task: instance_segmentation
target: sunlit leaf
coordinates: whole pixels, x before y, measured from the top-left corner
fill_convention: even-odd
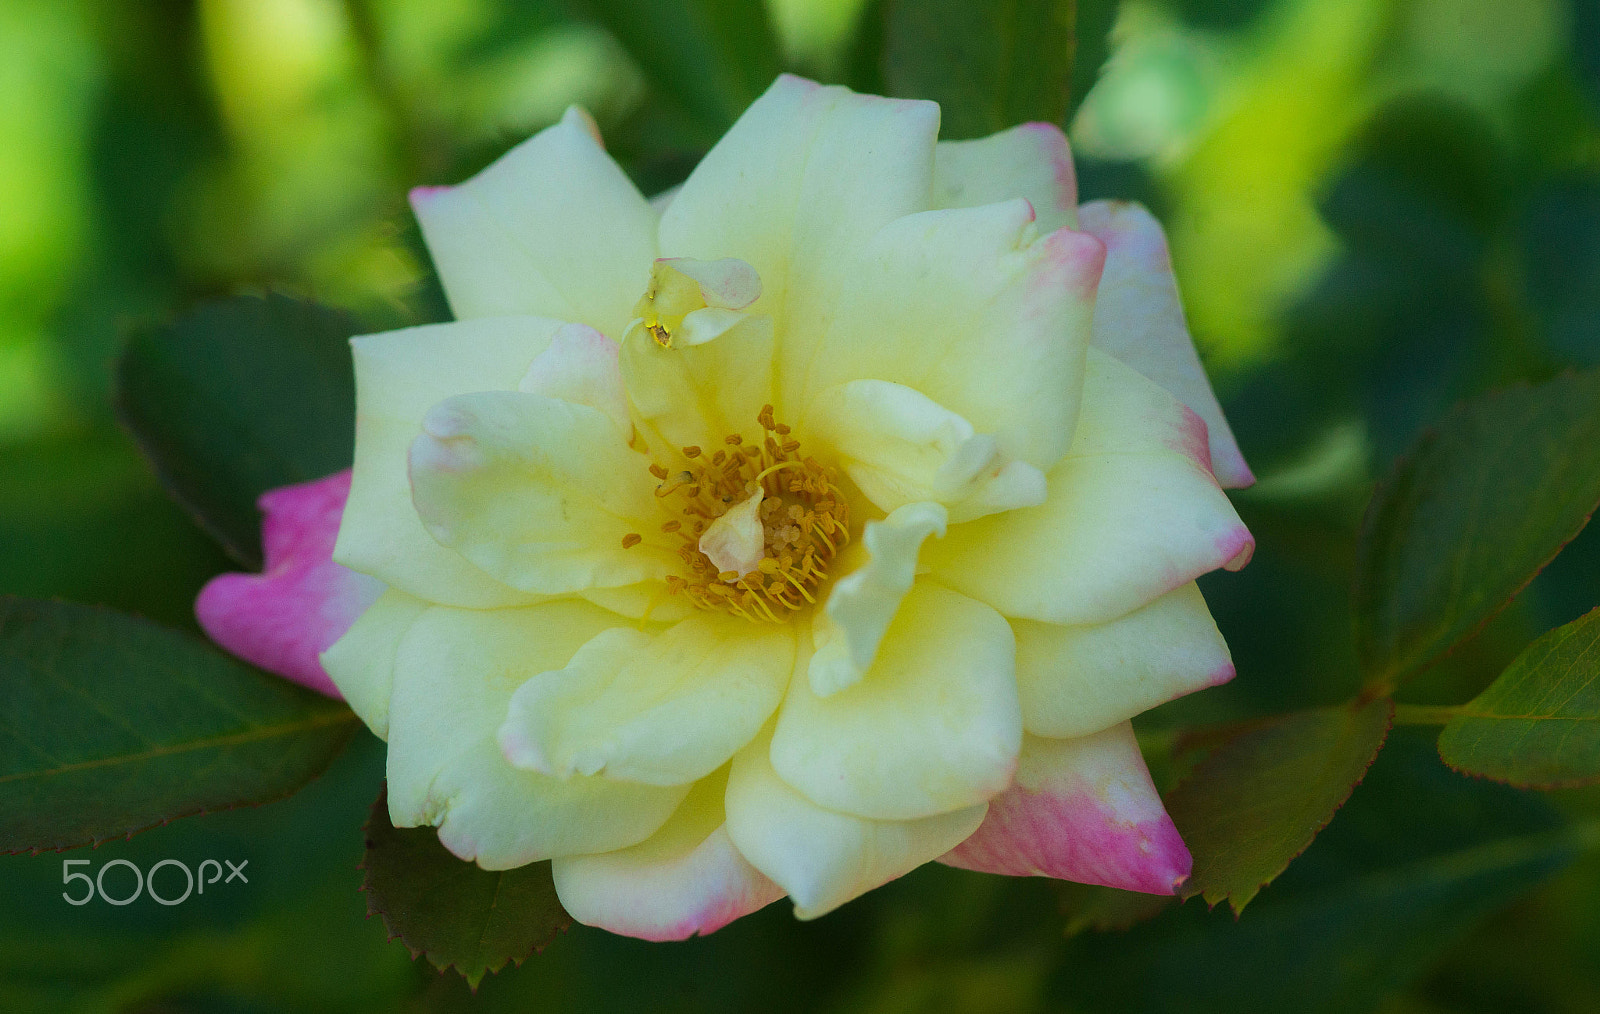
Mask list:
[[[1211,905],[1226,899],[1237,913],[1304,851],[1346,800],[1382,746],[1390,724],[1393,705],[1385,698],[1357,707],[1335,707],[1298,712],[1250,724],[1214,748],[1165,800],[1168,809],[1194,858],[1192,874],[1180,890],[1183,897],[1201,896]]]
[[[323,770],[340,751],[357,725],[346,707],[239,663],[193,638],[135,618],[88,606],[0,598],[0,814],[0,851],[59,849],[101,842],[191,814],[273,800],[291,794]]]
[[[979,137],[1030,120],[1064,125],[1069,107],[1075,52],[1075,0],[890,0],[887,6],[884,76],[893,95],[934,100],[941,104],[941,137],[952,139]]]
[[[137,332],[126,346],[118,370],[117,409],[172,495],[240,562],[256,568],[260,563],[258,496],[271,488],[316,479],[349,466],[353,456],[354,386],[348,338],[362,329],[350,315],[320,305],[274,294],[265,297],[243,296],[202,305],[169,326]]]
[[[518,964],[544,947],[571,923],[556,895],[548,861],[505,871],[486,871],[449,853],[439,842],[436,830],[430,827],[395,829],[390,820],[385,792],[374,802],[366,828],[365,883],[370,914],[380,915],[392,936],[402,940],[415,957],[423,954],[440,971],[454,967],[474,988],[487,973],[500,971],[509,961]]]
[[[1600,370],[1499,391],[1460,406],[1421,438],[1375,493],[1363,525],[1355,583],[1357,642],[1362,666],[1377,683],[1390,686],[1428,666],[1491,618],[1585,526],[1600,497]]]
[[[1600,780],[1600,612],[1600,608],[1579,619],[1547,633],[1522,653],[1490,687],[1456,713],[1440,734],[1439,751],[1446,763],[1463,772],[1488,777],[1521,787],[1546,789]]]

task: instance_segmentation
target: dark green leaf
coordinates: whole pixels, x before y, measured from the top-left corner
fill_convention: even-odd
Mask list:
[[[340,311],[279,295],[245,296],[204,304],[171,325],[139,332],[130,339],[118,368],[118,410],[172,495],[238,560],[251,568],[260,566],[259,520],[255,499],[271,488],[316,479],[349,466],[353,456],[354,386],[348,339],[361,329],[353,318]]]
[[[1382,746],[1390,724],[1393,704],[1384,698],[1359,707],[1334,707],[1289,714],[1246,726],[1213,750],[1166,799],[1168,809],[1194,858],[1193,872],[1179,893],[1186,898],[1201,895],[1212,906],[1226,898],[1237,913],[1308,846],[1346,800]]]
[[[369,913],[381,915],[392,937],[399,937],[415,956],[424,955],[439,971],[454,967],[475,989],[486,973],[497,972],[509,961],[519,964],[545,946],[571,924],[556,895],[548,861],[494,873],[456,858],[440,844],[435,828],[395,829],[390,822],[385,792],[374,802],[366,828],[365,880],[362,889],[367,892]]]
[[[623,46],[643,70],[648,83],[680,104],[702,126],[708,142],[713,141],[770,85],[781,69],[777,40],[763,4],[743,0],[578,0]]]
[[[1563,376],[1539,385],[1519,385],[1458,406],[1436,429],[1425,434],[1375,493],[1363,524],[1355,584],[1357,643],[1363,667],[1379,685],[1391,686],[1430,665],[1493,616],[1584,527],[1600,496],[1600,371]]]
[[[1118,932],[1126,930],[1159,914],[1173,900],[1168,896],[1147,894],[1101,886],[1062,881],[1055,885],[1062,913],[1066,918],[1065,934],[1075,936],[1085,931]]]
[[[1439,751],[1446,763],[1465,773],[1487,777],[1521,787],[1547,789],[1600,781],[1600,612],[1600,608],[1579,619],[1547,633],[1523,652],[1492,685],[1449,720],[1439,738]]]
[[[1394,1001],[1394,992],[1431,967],[1451,944],[1488,914],[1556,873],[1596,839],[1594,824],[1565,827],[1559,815],[1539,797],[1453,774],[1440,764],[1427,741],[1402,730],[1377,760],[1358,794],[1286,875],[1242,917],[1185,903],[1124,934],[1085,934],[1075,939],[1052,984],[1060,1009],[1170,1014],[1231,1014],[1290,1011],[1300,1014],[1356,1014],[1377,1009],[1412,1009]],[[1507,1009],[1490,1001],[1440,1009],[1485,1011]]]
[[[977,138],[1030,120],[1066,125],[1075,55],[1075,2],[1067,0],[889,0],[883,74],[893,95],[936,100],[942,109],[941,136],[948,139]]]
[[[0,851],[60,849],[96,843],[199,812],[270,801],[291,794],[322,771],[346,743],[357,724],[348,708],[226,657],[200,641],[141,620],[90,606],[0,598],[0,814]]]

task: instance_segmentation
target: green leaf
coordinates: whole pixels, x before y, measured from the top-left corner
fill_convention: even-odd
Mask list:
[[[1158,915],[1173,901],[1171,897],[1123,890],[1102,886],[1060,881],[1055,884],[1062,914],[1066,917],[1065,935],[1071,937],[1086,931],[1105,932],[1121,932]]]
[[[1569,827],[1542,797],[1454,774],[1440,764],[1429,740],[1412,730],[1398,730],[1338,819],[1244,917],[1191,904],[1172,907],[1154,920],[1122,934],[1083,934],[1069,944],[1067,960],[1052,979],[1052,1009],[1172,1014],[1230,1014],[1287,1011],[1316,1014],[1412,1009],[1395,1001],[1395,992],[1436,964],[1440,955],[1484,917],[1551,877],[1597,840],[1594,822]],[[1498,1010],[1496,997],[1450,1010]]]
[[[1429,666],[1490,619],[1583,528],[1600,499],[1600,370],[1563,376],[1539,385],[1519,385],[1463,404],[1422,437],[1374,495],[1363,524],[1355,584],[1356,634],[1361,663],[1376,685],[1389,687]]]
[[[170,325],[133,334],[118,366],[117,409],[171,494],[194,515],[199,524],[245,566],[260,567],[258,497],[268,489],[319,478],[349,466],[353,457],[354,385],[348,339],[361,330],[355,319],[341,311],[275,294],[264,297],[244,296],[203,304]]]
[[[1600,781],[1600,608],[1577,620],[1549,632],[1529,646],[1488,689],[1455,712],[1438,739],[1440,755],[1448,765],[1464,773],[1491,778],[1524,788],[1552,789]]]
[[[571,921],[557,898],[548,861],[504,871],[489,871],[455,857],[441,845],[434,827],[395,829],[390,822],[385,791],[373,804],[366,828],[365,880],[362,888],[368,895],[369,915],[380,914],[392,937],[400,938],[415,957],[423,954],[436,969],[455,968],[475,990],[486,973],[500,971],[509,961],[518,964],[550,943]]]
[[[1184,898],[1202,895],[1211,906],[1226,899],[1237,914],[1311,843],[1359,783],[1384,742],[1391,720],[1392,702],[1383,698],[1358,707],[1328,707],[1279,716],[1246,726],[1211,751],[1166,799],[1167,808],[1194,857],[1193,873],[1179,891]]]
[[[941,138],[959,139],[983,136],[1030,120],[1065,125],[1071,94],[1075,47],[1075,0],[892,0],[888,5],[884,73],[892,95],[936,100],[942,109]]]
[[[778,43],[764,4],[742,0],[579,0],[581,5],[620,42],[642,69],[649,84],[681,105],[703,127],[707,143],[715,141],[770,84],[781,70]]]
[[[358,724],[346,707],[230,659],[194,638],[97,607],[0,597],[0,814],[0,851],[59,849],[102,842],[188,815],[242,805],[257,804],[288,796],[322,771],[341,750]]]

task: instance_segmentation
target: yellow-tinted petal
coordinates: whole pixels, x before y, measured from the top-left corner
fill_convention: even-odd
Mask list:
[[[903,601],[862,681],[825,698],[816,695],[807,679],[792,680],[774,732],[771,764],[783,779],[821,807],[872,819],[911,820],[982,803],[1009,784],[1020,746],[1022,725],[1016,686],[1014,636],[1002,617],[986,605],[930,582],[918,581]]]
[[[658,514],[642,456],[627,447],[626,436],[606,414],[592,407],[520,392],[489,392],[455,397],[432,408],[424,421],[424,431],[411,446],[410,466],[413,497],[419,515],[434,538],[514,588],[546,594],[571,593],[594,587],[615,587],[664,577],[680,565],[656,529]],[[626,535],[651,533],[644,545],[623,546]]]
[[[473,392],[514,390],[535,359],[548,349],[562,322],[538,317],[511,317],[424,326],[352,339],[357,397],[355,458],[350,491],[333,557],[338,563],[382,579],[386,584],[428,601],[474,608],[529,604],[539,599],[495,579],[429,536],[415,510],[407,465],[408,450],[430,408],[451,396]]]
[[[780,417],[795,411],[800,373],[824,330],[858,253],[878,229],[899,217],[927,208],[939,114],[936,104],[866,96],[783,75],[748,110],[698,165],[663,213],[659,232],[661,256],[711,260],[734,256],[755,267],[764,290],[749,312],[770,314],[776,322],[780,385],[776,403]]]
[[[399,642],[430,604],[393,588],[388,590],[357,619],[341,638],[320,655],[321,664],[355,714],[381,739],[387,739],[389,710],[394,681],[394,668]]]
[[[823,610],[814,612],[813,636],[815,647],[806,672],[813,693],[824,698],[858,682],[872,664],[884,636],[913,583],[920,548],[927,538],[945,534],[947,513],[942,506],[932,503],[915,503],[897,509],[883,520],[867,522],[860,549],[853,546],[846,552],[860,563],[836,580]],[[850,568],[850,561],[842,558],[837,566],[842,570]]]
[[[455,187],[418,188],[411,201],[456,318],[533,314],[588,324],[618,340],[647,281],[655,250],[656,214],[600,145],[585,114],[571,109],[562,121],[527,140],[467,182]]]
[[[795,662],[795,629],[788,625],[761,625],[723,614],[697,612],[658,635],[624,627],[604,631],[582,646],[564,667],[533,676],[515,692],[499,735],[502,751],[517,766],[562,778],[578,774],[664,785],[684,784],[709,775],[756,735],[778,705]]]
[[[807,364],[806,397],[857,378],[890,381],[912,388],[967,420],[976,431],[994,435],[1005,455],[1047,470],[1068,448],[1076,415],[1104,250],[1095,237],[1067,230],[1040,235],[1027,201],[1015,200],[981,207],[926,212],[902,218],[880,230],[855,260],[823,341]]]
[[[1119,618],[1100,624],[1070,626],[1012,620],[1017,643],[1017,675],[1025,729],[1035,735],[1059,738],[1085,736],[1124,721],[1179,696],[1229,680],[1235,673],[1229,652],[1196,584],[1190,582]]]
[[[457,855],[489,869],[507,869],[556,856],[607,851],[643,842],[663,824],[685,796],[689,786],[661,787],[584,777],[562,780],[515,768],[501,754],[496,737],[514,691],[534,675],[563,666],[583,643],[616,622],[614,615],[582,602],[560,601],[521,609],[477,610],[431,607],[412,627],[399,646],[390,711],[388,781],[390,817],[398,827],[438,825],[441,841]]]
[[[934,208],[968,208],[1016,198],[1026,198],[1035,210],[1039,229],[1046,233],[1062,227],[1077,228],[1077,190],[1074,166],[1066,137],[1056,125],[1036,122],[1023,124],[980,139],[940,142],[935,151]]]
[[[1122,616],[1218,567],[1239,568],[1247,561],[1255,543],[1210,472],[1204,422],[1165,390],[1106,354],[1091,349],[1082,411],[1071,451],[1050,471],[1047,500],[1040,506],[991,515],[951,529],[947,537],[924,548],[923,559],[932,576],[1012,617],[1071,624],[1099,623]]]
[[[726,798],[728,833],[742,855],[793,898],[797,918],[812,919],[943,854],[971,835],[982,822],[987,807],[982,804],[918,820],[872,820],[832,811],[816,805],[778,776],[768,759],[769,741],[762,736],[734,758]]]

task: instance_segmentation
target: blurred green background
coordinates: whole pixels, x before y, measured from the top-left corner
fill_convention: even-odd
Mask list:
[[[446,314],[403,199],[410,185],[459,181],[576,102],[594,112],[612,150],[647,193],[675,184],[780,67],[879,91],[883,4],[861,0],[768,0],[649,0],[0,0],[0,592],[101,603],[191,629],[194,592],[227,561],[163,493],[110,410],[111,367],[124,334],[211,295],[277,289],[351,308],[376,329]],[[1142,199],[1167,223],[1193,329],[1260,484],[1235,498],[1261,545],[1249,569],[1202,583],[1238,662],[1235,683],[1145,716],[1140,731],[1159,779],[1168,728],[1347,699],[1357,688],[1348,594],[1356,528],[1373,481],[1452,402],[1500,384],[1600,362],[1600,0],[1081,0],[1079,80],[1094,82],[1070,120],[1084,196]],[[1595,792],[1528,795],[1447,773],[1424,735],[1402,729],[1336,822],[1237,922],[1194,901],[1123,933],[1086,929],[1104,896],[930,866],[813,924],[796,924],[781,904],[700,942],[649,946],[576,927],[522,967],[488,979],[476,997],[389,942],[359,893],[360,824],[382,778],[382,747],[366,735],[315,785],[285,804],[180,821],[80,857],[251,861],[252,883],[179,906],[69,907],[60,898],[60,855],[0,857],[0,1009],[140,1011],[373,1010],[1352,1011],[1600,1011],[1600,858],[1551,849],[1547,832],[1571,814],[1600,815]],[[1404,692],[1415,703],[1458,703],[1486,685],[1533,636],[1600,603],[1600,534],[1587,532],[1472,644]]]

